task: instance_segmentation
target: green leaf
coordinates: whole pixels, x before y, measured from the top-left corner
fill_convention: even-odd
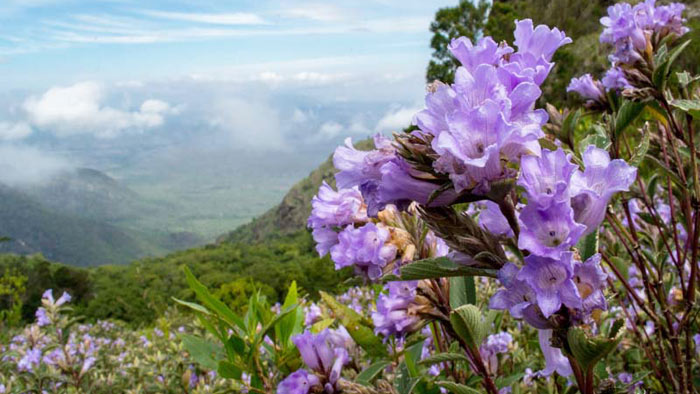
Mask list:
[[[472,277],[466,277],[453,277],[449,278],[450,283],[449,292],[450,309],[455,309],[466,304],[476,304],[476,294],[474,278]]]
[[[234,334],[228,338],[225,344],[226,350],[234,353],[235,354],[242,355],[246,352],[246,347],[244,341],[239,337]]]
[[[195,336],[187,334],[181,334],[180,337],[185,349],[195,361],[203,367],[210,370],[218,370],[218,361],[224,357],[221,347],[215,344]]]
[[[598,252],[599,236],[599,231],[595,229],[595,231],[587,235],[582,239],[578,242],[577,247],[579,251],[582,261],[584,261]]]
[[[635,167],[639,167],[639,166],[645,157],[650,145],[650,138],[652,133],[645,127],[642,131],[642,139],[633,154],[629,161],[630,165]]]
[[[568,141],[573,141],[573,136],[575,132],[576,126],[578,125],[581,113],[580,109],[570,112],[566,117],[562,123],[561,134],[560,138],[563,137],[562,139]]]
[[[408,369],[405,363],[401,363],[399,366],[397,375],[395,381],[394,387],[399,394],[411,394],[416,386],[420,380],[420,378],[412,378],[409,373]]]
[[[388,366],[391,364],[391,361],[381,360],[371,365],[360,372],[355,378],[355,382],[366,386],[370,386],[372,381]]]
[[[627,100],[623,102],[618,111],[615,118],[615,137],[619,138],[620,134],[637,119],[644,109],[646,104]]]
[[[241,379],[242,373],[241,369],[232,363],[224,360],[220,361],[216,370],[218,375],[224,378],[231,379],[237,379],[237,380]]]
[[[425,358],[419,362],[419,364],[426,365],[431,365],[446,362],[460,362],[458,361],[468,362],[469,360],[465,355],[458,353],[438,353],[431,356]]]
[[[585,371],[592,371],[595,364],[616,348],[621,339],[623,330],[617,329],[614,338],[600,337],[595,337],[589,338],[583,329],[576,327],[568,329],[567,337],[567,341],[570,349],[573,356]]]
[[[275,328],[278,323],[283,319],[291,314],[296,311],[297,305],[295,304],[283,310],[270,321],[256,334],[255,339],[255,343],[257,344],[263,341],[265,337],[271,330]]]
[[[388,357],[386,346],[382,342],[380,338],[375,335],[371,326],[372,323],[347,306],[340,303],[331,296],[324,292],[320,292],[321,296],[324,301],[331,309],[337,318],[346,329],[355,342],[373,358],[379,359]]]
[[[450,392],[454,394],[480,394],[482,391],[464,385],[449,381],[437,381],[436,384],[446,389]]]
[[[687,47],[691,42],[691,40],[688,40],[672,49],[668,54],[668,57],[662,62],[655,62],[660,65],[655,69],[652,76],[652,80],[655,86],[664,91],[667,79],[667,78],[670,73],[670,70],[673,64],[678,57]]]
[[[450,319],[453,328],[460,337],[471,347],[475,349],[480,345],[486,335],[488,328],[478,307],[468,304],[455,309],[450,313]]]
[[[593,145],[601,149],[605,149],[606,150],[610,147],[611,143],[604,129],[599,125],[597,124],[592,127],[592,132],[590,132],[583,138],[578,142],[577,146],[579,152],[584,152],[588,146]]]
[[[476,268],[458,264],[445,257],[437,257],[439,258],[418,260],[401,267],[401,271],[400,280],[408,280],[431,279],[444,277],[467,276],[480,276],[497,277],[497,270],[482,268]]]
[[[685,99],[677,99],[670,102],[671,106],[672,106],[692,115],[692,116],[696,118],[700,118],[700,99],[695,99],[691,100]]]
[[[408,370],[411,377],[419,377],[417,365],[420,360],[420,358],[422,351],[424,340],[416,343],[408,347],[404,352],[404,359]]]
[[[522,372],[518,373],[509,376],[497,378],[495,383],[498,388],[501,388],[508,387],[519,381],[520,381],[525,374]]]
[[[303,310],[299,308],[293,313],[291,313],[280,320],[279,324],[275,328],[275,332],[280,344],[285,347],[289,347],[291,344],[291,336],[301,332],[303,323]],[[293,281],[290,286],[282,308],[284,310],[298,303],[298,295],[296,281]]]
[[[214,312],[223,320],[232,326],[238,327],[242,330],[245,330],[245,325],[242,319],[241,319],[222,302],[212,295],[204,285],[203,285],[196,279],[187,266],[184,266],[184,268],[186,279],[190,287],[200,299],[210,310]]]
[[[682,71],[684,72],[678,72],[676,73],[679,84],[684,88],[699,80],[700,80],[700,75],[691,76],[691,74],[686,71]]]
[[[174,297],[171,297],[174,301],[193,310],[200,312],[206,315],[210,315],[210,312],[204,307],[196,303],[189,302],[178,299]]]
[[[318,333],[331,326],[335,320],[336,319],[330,318],[326,319],[324,319],[315,323],[311,326],[311,331],[314,333]]]

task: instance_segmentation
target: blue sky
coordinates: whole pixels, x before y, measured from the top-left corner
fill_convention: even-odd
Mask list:
[[[259,152],[261,160],[277,160],[282,168],[295,151],[304,155],[305,171],[321,161],[346,137],[361,139],[378,132],[389,133],[405,127],[422,106],[425,68],[430,57],[430,23],[437,9],[456,4],[458,0],[343,0],[339,1],[291,0],[157,0],[1,0],[0,9],[0,182],[43,179],[51,175],[52,170],[75,166],[93,167],[129,181],[129,174],[147,172],[149,164],[159,158],[168,163],[198,160],[191,152],[201,152],[202,161],[208,156],[246,151]],[[12,173],[11,180],[1,175]]]

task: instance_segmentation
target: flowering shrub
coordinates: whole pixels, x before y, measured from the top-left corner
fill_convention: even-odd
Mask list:
[[[388,139],[377,134],[374,151],[357,151],[350,140],[334,152],[336,188],[324,183],[314,199],[309,224],[320,255],[330,254],[336,269],[352,266],[360,282],[378,291],[377,298],[359,309],[324,294],[324,309],[308,307],[304,318],[293,293],[280,313],[253,332],[263,346],[228,356],[228,362],[251,376],[251,390],[284,393],[397,393],[559,391],[565,386],[583,393],[647,390],[665,392],[696,392],[698,388],[698,307],[696,303],[700,225],[700,183],[695,130],[700,113],[699,76],[671,70],[687,44],[682,4],[658,5],[649,0],[634,6],[624,3],[609,7],[600,41],[611,47],[610,68],[600,81],[589,74],[572,79],[567,90],[583,99],[583,109],[538,108],[541,89],[554,65],[552,57],[558,48],[571,42],[564,32],[526,20],[516,21],[513,47],[484,36],[475,43],[466,38],[454,39],[448,49],[461,64],[451,85],[436,81],[428,86],[425,109],[414,116],[415,128]],[[251,369],[239,355],[269,353]],[[214,321],[227,321],[225,309],[214,315]],[[234,335],[220,337],[224,343],[241,341]],[[533,352],[531,338],[536,336],[540,352]],[[209,307],[219,308],[202,294]]]

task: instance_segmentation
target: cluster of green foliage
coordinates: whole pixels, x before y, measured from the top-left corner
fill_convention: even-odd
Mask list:
[[[194,296],[188,288],[182,273],[183,266],[189,267],[207,287],[212,289],[233,308],[239,311],[244,311],[249,298],[258,289],[273,302],[281,300],[293,279],[312,298],[316,298],[319,291],[338,291],[342,282],[349,274],[344,271],[335,271],[328,257],[320,259],[314,249],[312,238],[306,229],[262,243],[225,243],[186,250],[163,257],[139,260],[127,265],[110,265],[85,269],[52,263],[40,256],[0,255],[0,273],[7,271],[27,278],[26,288],[21,296],[23,321],[33,321],[36,308],[40,305],[41,295],[45,289],[53,288],[55,292],[67,291],[74,296],[74,305],[88,320],[101,319],[118,319],[137,325],[149,324],[164,312],[172,302],[171,297],[189,299]],[[10,310],[11,303],[0,295],[0,310]]]

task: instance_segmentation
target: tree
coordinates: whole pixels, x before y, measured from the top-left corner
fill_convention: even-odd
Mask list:
[[[454,73],[458,64],[449,51],[448,47],[452,39],[463,36],[474,40],[480,36],[484,26],[489,6],[486,1],[480,0],[476,3],[469,0],[460,0],[458,6],[442,8],[436,12],[435,19],[431,24],[430,30],[433,34],[431,41],[431,47],[433,51],[432,58],[428,65],[426,78],[429,83],[437,80],[450,83],[454,80]]]

